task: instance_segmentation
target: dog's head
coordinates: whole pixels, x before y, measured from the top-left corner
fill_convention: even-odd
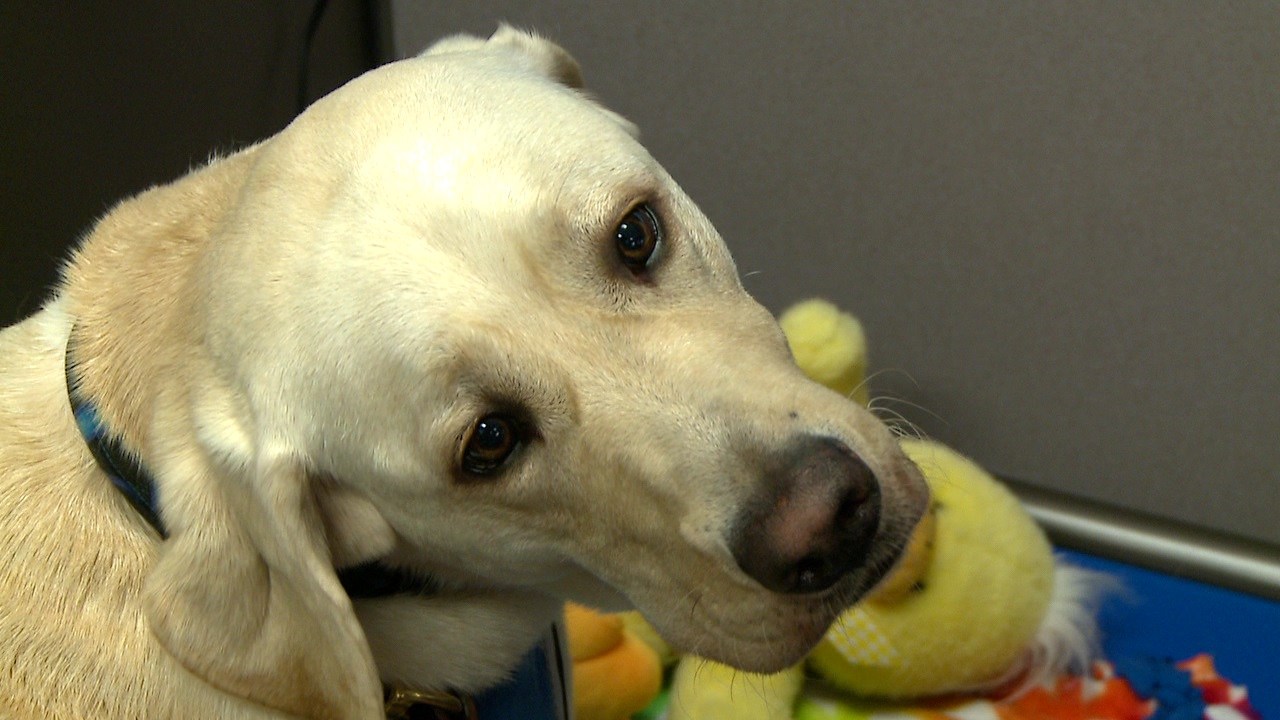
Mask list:
[[[534,589],[602,605],[634,604],[683,649],[754,671],[777,670],[802,658],[838,613],[888,571],[926,505],[926,488],[885,427],[858,405],[802,377],[773,318],[743,291],[724,243],[708,221],[637,141],[633,127],[582,93],[579,69],[560,47],[505,27],[489,40],[449,38],[422,56],[375,70],[316,104],[289,129],[261,146],[197,276],[203,320],[202,345],[191,357],[213,381],[192,389],[177,415],[193,419],[192,438],[157,442],[165,477],[217,478],[180,481],[164,500],[173,535],[149,591],[153,622],[167,645],[200,671],[284,708],[293,702],[252,678],[288,661],[300,680],[326,673],[280,648],[301,642],[334,644],[361,664],[360,632],[331,567],[376,559],[427,572],[454,586]],[[202,621],[253,641],[218,641],[188,637]],[[222,617],[239,603],[254,607],[253,621]],[[355,691],[378,682],[364,669]]]

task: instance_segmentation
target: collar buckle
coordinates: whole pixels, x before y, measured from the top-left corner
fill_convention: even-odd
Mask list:
[[[385,702],[385,712],[388,720],[479,720],[473,700],[469,695],[447,691],[423,691],[394,687],[389,690]]]

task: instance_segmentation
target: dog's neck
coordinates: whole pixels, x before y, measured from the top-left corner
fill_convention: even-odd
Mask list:
[[[199,295],[193,278],[229,204],[241,186],[256,156],[256,146],[222,159],[170,185],[156,187],[121,203],[99,222],[78,249],[65,271],[64,294],[72,324],[65,362],[68,392],[81,433],[101,469],[162,538],[167,536],[158,502],[157,481],[149,471],[148,435],[160,392],[186,394],[187,363],[201,360],[201,313],[192,304]],[[431,593],[434,581],[393,572],[369,562],[343,571],[340,576],[352,597]]]
[[[78,429],[100,469],[140,516],[164,539],[168,536],[158,504],[155,480],[134,454],[127,450],[103,421],[94,403],[88,401],[78,389],[79,383],[73,361],[75,348],[69,342],[64,361],[68,397]],[[338,577],[351,599],[381,598],[396,595],[433,595],[437,590],[437,582],[432,578],[386,566],[374,560],[339,570]]]
[[[172,184],[152,188],[115,206],[91,231],[65,268],[62,295],[74,326],[73,337],[78,388],[127,447],[145,458],[147,432],[159,387],[156,378],[171,378],[164,382],[181,382],[181,362],[201,342],[200,314],[182,304],[194,302],[193,274],[256,156],[256,146],[213,163]]]

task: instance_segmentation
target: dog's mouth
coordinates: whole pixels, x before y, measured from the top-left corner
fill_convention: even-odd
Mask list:
[[[752,672],[776,672],[801,661],[822,638],[839,615],[876,588],[895,568],[928,505],[928,494],[917,470],[907,462],[881,485],[882,493],[860,495],[866,504],[876,500],[879,511],[868,535],[865,527],[850,535],[840,535],[839,540],[860,544],[838,565],[837,576],[812,589],[794,573],[770,588],[743,569],[736,582],[719,583],[709,573],[671,611],[657,612],[640,604],[664,636],[686,652]],[[784,503],[789,511],[795,503]],[[671,602],[669,598],[651,598]]]
[[[659,630],[666,638],[690,654],[730,665],[745,671],[763,673],[778,672],[800,662],[824,636],[834,621],[884,575],[882,570],[874,576],[847,577],[823,592],[799,596],[773,595],[760,612],[744,611],[741,616],[728,617],[716,611],[708,597],[694,595],[687,619],[689,627],[700,628],[690,633],[660,625]]]

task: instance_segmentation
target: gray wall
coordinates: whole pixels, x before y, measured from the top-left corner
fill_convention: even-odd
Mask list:
[[[639,123],[649,146],[717,224],[732,247],[749,289],[775,311],[808,295],[823,295],[858,313],[867,327],[877,368],[874,390],[904,399],[895,409],[1000,473],[1122,507],[1280,545],[1280,327],[1280,7],[1263,3],[1060,3],[528,2],[463,3],[393,2],[395,45],[405,55],[450,32],[490,33],[499,19],[538,29],[563,43],[584,65],[589,85],[604,101]]]

